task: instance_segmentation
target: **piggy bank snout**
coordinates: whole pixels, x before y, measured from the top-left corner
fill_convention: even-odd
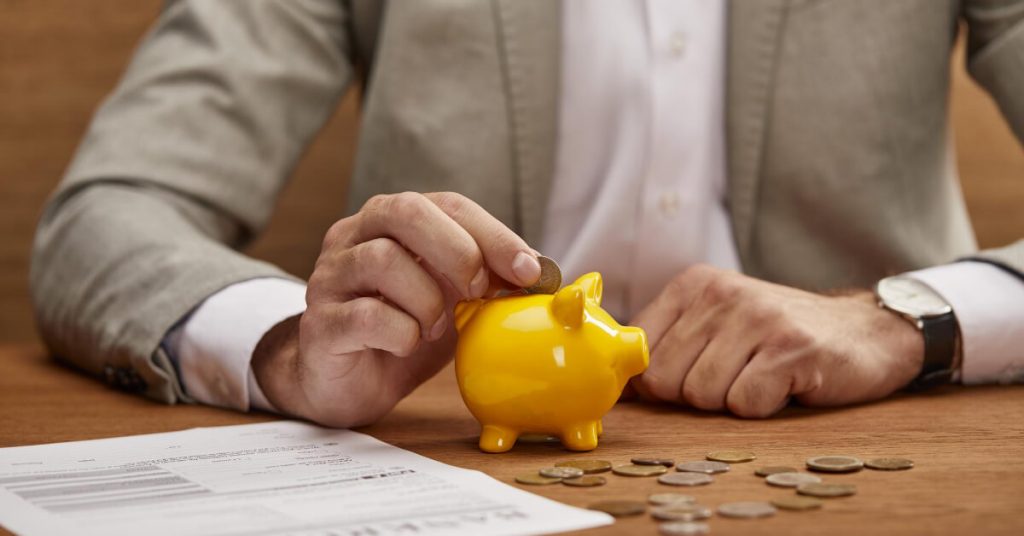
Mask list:
[[[629,378],[645,371],[649,364],[649,352],[646,334],[640,327],[623,327],[618,335],[618,339],[621,344],[621,349],[615,363],[617,372],[625,378]]]

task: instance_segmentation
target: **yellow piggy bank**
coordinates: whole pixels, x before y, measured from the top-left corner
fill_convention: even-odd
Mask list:
[[[557,436],[566,448],[579,451],[595,449],[602,431],[601,418],[616,402],[629,378],[646,370],[650,358],[645,334],[641,328],[621,326],[600,307],[602,281],[599,273],[589,273],[552,295],[542,294],[509,296],[486,300],[474,300],[458,303],[455,312],[455,323],[459,336],[456,352],[456,371],[461,394],[468,408],[482,426],[479,447],[486,452],[504,452],[512,448],[521,433],[535,433]]]

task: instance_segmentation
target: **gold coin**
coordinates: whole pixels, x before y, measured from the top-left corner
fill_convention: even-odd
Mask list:
[[[719,505],[717,509],[718,513],[724,517],[745,519],[749,519],[773,516],[777,511],[775,507],[769,503],[757,501],[739,501],[741,502],[724,503]]]
[[[580,469],[586,474],[592,474],[605,472],[611,470],[612,466],[610,462],[603,460],[570,460],[556,463],[554,467],[572,467]]]
[[[564,479],[567,478],[576,478],[584,475],[583,470],[575,467],[549,467],[539,470],[539,474],[543,477]]]
[[[816,497],[841,497],[854,495],[856,492],[856,487],[851,484],[817,483],[806,483],[797,486],[797,493],[804,495],[808,495]]]
[[[546,477],[536,473],[529,473],[516,476],[515,481],[521,484],[530,485],[547,485],[557,483],[563,480],[560,478],[556,478]]]
[[[658,507],[651,510],[651,516],[655,519],[662,521],[697,521],[709,518],[712,513],[710,509],[702,505],[687,503],[677,503]]]
[[[635,457],[631,459],[631,463],[638,465],[662,465],[670,468],[675,465],[675,461],[670,458],[644,457]]]
[[[785,466],[763,466],[754,471],[757,476],[766,477],[773,474],[780,473],[796,472],[799,470],[793,467]]]
[[[729,463],[740,463],[752,461],[756,459],[756,455],[753,453],[748,451],[728,450],[709,452],[706,456],[707,460]]]
[[[646,506],[643,502],[626,500],[609,500],[592,504],[587,507],[588,509],[600,511],[607,513],[615,517],[623,517],[643,514],[646,510]]]
[[[914,461],[903,458],[876,458],[866,462],[865,466],[871,469],[887,471],[894,471],[911,469],[914,465]]]
[[[541,274],[539,280],[533,285],[525,289],[532,294],[554,294],[561,288],[562,276],[560,268],[554,260],[544,256],[538,256],[537,260],[541,268]]]
[[[601,486],[606,484],[606,480],[603,476],[589,475],[563,479],[561,483],[573,487],[592,487]]]
[[[722,462],[701,460],[681,463],[676,466],[676,470],[682,472],[690,472],[710,474],[716,474],[730,471],[730,466]]]
[[[801,511],[809,510],[819,508],[823,505],[823,501],[814,497],[794,495],[792,496],[786,496],[778,498],[772,500],[771,503],[778,508],[786,510]]]
[[[662,506],[679,503],[696,503],[696,498],[692,496],[678,493],[656,493],[648,496],[648,502],[652,504]]]
[[[613,473],[621,476],[640,477],[645,477],[661,475],[667,472],[668,468],[662,465],[642,465],[628,464],[616,466],[611,469]]]
[[[806,464],[809,469],[820,472],[841,473],[846,473],[860,471],[864,466],[863,462],[859,459],[851,456],[843,456],[834,455],[830,456],[818,456],[806,459]]]

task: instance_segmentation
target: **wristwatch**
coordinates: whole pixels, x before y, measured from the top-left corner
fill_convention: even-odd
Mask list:
[[[952,308],[944,299],[929,286],[911,277],[898,275],[885,278],[878,282],[875,288],[875,293],[880,306],[897,314],[909,321],[922,333],[924,340],[924,362],[920,373],[911,383],[909,387],[915,390],[921,390],[952,382],[959,369],[960,361],[958,324]]]

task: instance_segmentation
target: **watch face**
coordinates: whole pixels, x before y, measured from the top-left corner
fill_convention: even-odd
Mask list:
[[[877,292],[879,297],[886,307],[915,318],[925,318],[943,315],[951,312],[952,308],[946,301],[927,285],[915,279],[901,276],[884,278],[878,283]]]

